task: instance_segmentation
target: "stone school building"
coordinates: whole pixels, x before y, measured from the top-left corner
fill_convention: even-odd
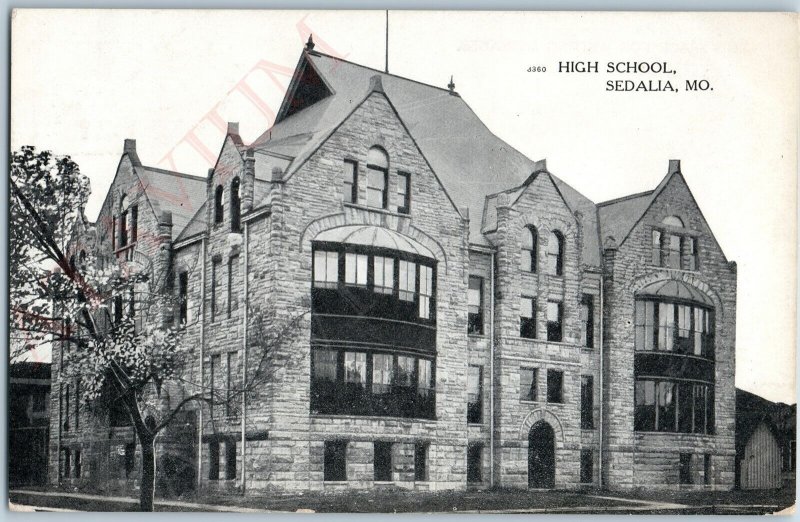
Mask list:
[[[682,173],[679,160],[664,161],[665,177],[654,189],[596,204],[548,170],[544,161],[532,161],[492,133],[454,89],[424,84],[319,53],[310,42],[303,50],[274,125],[248,146],[240,138],[237,124],[230,124],[215,166],[202,178],[143,165],[134,140],[127,141],[98,219],[76,231],[76,245],[89,243],[124,266],[174,274],[175,310],[151,311],[133,297],[109,305],[110,322],[133,313],[138,324],[174,323],[197,355],[197,371],[179,387],[165,388],[151,406],[153,415],[201,388],[223,395],[241,383],[260,335],[254,317],[267,309],[279,317],[301,317],[297,332],[270,357],[271,378],[257,394],[235,403],[189,408],[158,441],[159,488],[170,493],[191,489],[236,494],[393,488],[426,491],[496,486],[526,488],[733,488],[734,481],[736,264],[725,257],[690,190],[691,178],[703,172]],[[132,427],[114,404],[102,415],[77,408],[76,383],[63,379],[57,346],[54,355],[49,481],[54,484],[127,489],[138,486],[140,457]]]

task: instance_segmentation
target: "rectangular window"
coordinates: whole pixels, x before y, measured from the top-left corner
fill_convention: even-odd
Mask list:
[[[386,354],[372,354],[373,368],[373,373],[372,388],[373,394],[386,394],[390,393],[392,380],[394,372],[394,356]]]
[[[677,326],[675,342],[675,351],[686,354],[693,352],[693,333],[692,324],[693,318],[692,307],[684,305],[675,305],[677,317]]]
[[[128,242],[127,213],[127,209],[121,213],[120,217],[119,226],[119,233],[120,237],[119,244],[120,248],[127,246]]]
[[[666,431],[673,432],[677,431],[677,415],[678,411],[676,405],[675,388],[675,384],[671,382],[659,382],[656,387],[657,402],[656,419],[658,431]]]
[[[547,371],[547,402],[552,403],[563,403],[563,372],[559,370],[553,370],[551,369]]]
[[[81,478],[81,469],[82,465],[81,458],[81,450],[75,450],[74,455],[75,464],[74,467],[74,478]]]
[[[398,172],[397,182],[398,184],[398,203],[397,212],[403,214],[408,214],[410,211],[411,183],[411,177],[409,173],[402,172]]]
[[[424,481],[428,480],[427,469],[427,458],[429,443],[421,443],[419,442],[415,444],[414,463],[414,472],[416,481]]]
[[[209,375],[209,385],[211,389],[211,397],[214,402],[218,402],[218,392],[220,388],[218,381],[221,363],[221,354],[210,356]]]
[[[337,374],[338,363],[337,365],[338,354],[335,350],[315,349],[313,352],[313,379],[317,381],[337,382]]]
[[[64,431],[70,431],[70,387],[68,383],[65,387],[64,404]]]
[[[135,469],[135,457],[136,443],[127,443],[124,448],[124,465],[125,477],[129,478]]]
[[[347,441],[325,441],[324,446],[324,467],[323,471],[324,477],[324,481],[347,481],[346,462]]]
[[[433,389],[432,361],[425,359],[418,359],[418,389],[421,395],[427,395],[429,391]]]
[[[708,417],[707,413],[708,407],[708,390],[706,385],[702,384],[694,384],[692,387],[692,396],[691,400],[692,408],[692,433],[708,433]],[[690,399],[687,396],[687,401]]]
[[[226,480],[232,480],[236,479],[237,457],[236,442],[232,440],[225,441],[225,476]]]
[[[662,234],[660,230],[652,230],[651,257],[651,263],[656,266],[662,266]]]
[[[693,237],[686,237],[685,242],[686,258],[685,269],[695,271],[693,270],[698,270],[699,266],[698,262],[697,239]]]
[[[79,377],[75,384],[75,391],[74,393],[75,397],[74,406],[75,412],[74,410],[75,418],[75,428],[76,430],[80,429],[80,389],[81,381]]]
[[[654,346],[654,334],[655,312],[654,303],[649,301],[636,301],[635,308],[635,344],[636,350],[652,351]]]
[[[179,321],[180,325],[185,326],[188,322],[189,317],[188,310],[189,312],[188,301],[188,272],[181,272],[179,275]]]
[[[345,284],[352,286],[356,286],[367,287],[368,256],[364,254],[346,253],[345,256]]]
[[[395,383],[399,386],[407,388],[412,388],[416,386],[416,383],[414,377],[415,363],[416,359],[414,357],[402,356],[397,356],[397,362],[395,379]]]
[[[420,274],[419,287],[419,317],[425,319],[433,319],[433,312],[431,303],[433,292],[433,270],[431,267],[424,265],[419,265]]]
[[[593,376],[585,375],[581,377],[581,429],[594,429],[594,415],[593,392]]]
[[[314,256],[314,286],[320,288],[336,288],[338,281],[338,274],[339,270],[338,261],[338,252],[333,252],[316,250]]]
[[[482,450],[483,448],[481,444],[469,444],[467,451],[467,482],[473,484],[482,482]]]
[[[374,256],[373,260],[374,286],[375,293],[391,294],[393,293],[394,285],[394,259],[392,258],[380,256]]]
[[[670,234],[668,236],[666,260],[666,266],[669,268],[681,269],[681,239],[679,235]]]
[[[520,336],[524,338],[534,339],[537,337],[536,326],[536,304],[533,298],[523,296],[520,299]]]
[[[72,473],[71,466],[71,453],[70,449],[67,448],[63,449],[64,469],[64,478],[70,478]]]
[[[366,353],[360,352],[345,352],[344,365],[344,374],[345,382],[354,385],[365,386],[367,382],[367,374]]]
[[[227,357],[225,385],[225,394],[226,398],[225,409],[226,416],[231,416],[233,413],[233,379],[235,378],[236,352],[228,352]]]
[[[528,401],[537,401],[538,369],[522,368],[520,370],[520,399]]]
[[[221,262],[219,258],[212,260],[211,289],[211,308],[210,312],[211,316],[211,321],[214,321],[219,310],[217,301],[219,293],[218,288],[220,273],[220,268]]]
[[[483,304],[483,278],[475,276],[470,276],[468,286],[468,333],[473,334],[483,334],[484,330],[483,311],[482,302]]]
[[[123,299],[121,295],[115,295],[113,300],[114,316],[114,324],[120,324],[122,320],[123,316]]]
[[[400,260],[399,263],[399,299],[406,301],[414,301],[416,290],[416,265],[411,262]]]
[[[209,455],[208,478],[210,480],[219,480],[220,468],[219,469],[220,455],[220,441],[209,442]]]
[[[547,341],[558,342],[562,341],[563,335],[562,329],[563,319],[563,305],[561,302],[553,301],[548,301],[547,306]]]
[[[674,343],[675,319],[675,305],[668,303],[657,303],[658,319],[658,344],[657,349],[660,350],[672,351]]]
[[[357,164],[355,161],[345,160],[343,164],[343,201],[349,203],[357,203],[358,199],[358,173]]]
[[[688,453],[681,453],[679,457],[680,466],[679,473],[679,484],[693,484],[691,469],[692,454]]]
[[[376,441],[374,444],[374,481],[392,481],[392,444],[388,442]]]
[[[656,405],[655,382],[647,380],[637,380],[635,383],[635,404],[634,427],[635,431],[654,431],[656,423]]]
[[[476,424],[482,423],[482,366],[470,365],[469,367],[467,388],[468,396],[467,423]]]
[[[712,485],[712,456],[709,454],[704,454],[704,485]]]
[[[587,294],[583,294],[581,302],[580,312],[581,326],[581,345],[585,347],[592,348],[594,347],[594,296]]]
[[[239,272],[239,255],[234,255],[229,258],[228,268],[228,286],[227,290],[228,296],[228,303],[227,314],[230,319],[232,313],[238,309],[238,294],[235,288],[239,278],[238,272]]]
[[[580,482],[586,484],[593,483],[593,471],[594,455],[592,449],[581,449],[580,474]]]
[[[131,243],[136,243],[138,238],[138,205],[132,205],[130,208],[131,214],[131,218],[130,233]]]
[[[367,186],[366,190],[367,200],[367,206],[375,208],[387,208],[387,193],[386,189],[387,183],[387,171],[372,166],[368,166],[367,175]]]

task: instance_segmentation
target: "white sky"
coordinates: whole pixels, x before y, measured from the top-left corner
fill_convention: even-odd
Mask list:
[[[596,202],[654,188],[666,173],[668,158],[682,159],[682,171],[727,257],[738,262],[737,385],[773,400],[795,402],[797,125],[798,103],[797,18],[782,14],[548,13],[391,12],[388,68],[392,73],[444,87],[453,74],[457,90],[490,129],[532,159],[548,158],[548,169]],[[384,63],[384,12],[246,11],[16,11],[12,25],[12,149],[27,143],[73,157],[92,181],[94,193],[87,214],[94,219],[115,171],[125,138],[135,138],[143,163],[203,175],[220,148],[223,132],[213,122],[239,121],[244,142],[252,141],[271,123],[309,30],[321,51],[382,70]],[[607,75],[606,61],[667,61],[676,75]],[[670,80],[680,93],[605,92],[607,79]],[[558,74],[558,61],[600,61],[600,74]],[[684,81],[707,78],[714,91],[683,92]],[[547,66],[547,73],[527,73],[527,67]],[[252,88],[253,98],[245,97],[245,86]],[[275,70],[275,82],[265,73]]]

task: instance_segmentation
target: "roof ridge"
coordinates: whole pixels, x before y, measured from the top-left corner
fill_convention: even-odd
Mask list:
[[[434,85],[410,78],[391,73],[358,63],[324,53],[315,51],[312,51],[308,53],[312,56],[321,56],[342,62],[373,71],[383,75],[389,76],[421,85],[443,91],[447,93],[452,92],[447,88]]]
[[[651,190],[645,191],[624,196],[602,202],[596,203],[597,207],[618,203],[627,200],[650,195],[656,190],[651,188]]]
[[[206,181],[206,178],[199,176],[160,168],[148,166],[143,166],[144,170],[154,171],[160,173],[186,178],[199,181]]]

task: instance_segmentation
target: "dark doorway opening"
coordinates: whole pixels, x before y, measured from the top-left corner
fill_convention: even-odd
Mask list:
[[[528,466],[529,488],[553,488],[555,483],[555,441],[554,432],[551,426],[544,422],[539,422],[532,427],[529,433]]]

